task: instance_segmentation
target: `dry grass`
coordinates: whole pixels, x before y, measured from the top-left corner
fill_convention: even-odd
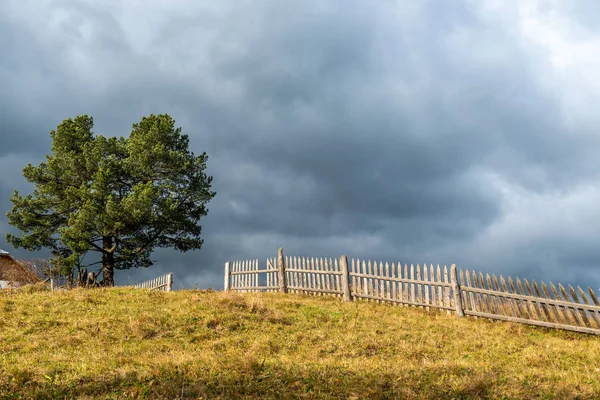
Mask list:
[[[292,398],[359,399],[368,398],[541,399],[546,398],[571,399],[600,398],[600,337],[501,322],[451,317],[439,312],[362,302],[344,303],[335,298],[271,294],[231,294],[209,291],[177,291],[168,293],[118,288],[51,292],[34,290],[0,293],[0,398],[166,398]]]

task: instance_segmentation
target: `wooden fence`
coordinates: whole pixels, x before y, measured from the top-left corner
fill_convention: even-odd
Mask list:
[[[448,266],[374,262],[356,259],[349,260],[343,255],[339,259],[292,257],[282,255],[284,250],[280,249],[277,257],[267,259],[266,268],[260,269],[258,259],[229,262],[225,264],[225,289],[241,292],[255,292],[259,291],[323,295],[334,295],[347,301],[358,300],[382,302],[444,311],[449,315],[480,317],[600,335],[600,303],[594,291],[588,287],[587,292],[578,287],[548,284],[532,281],[492,276],[481,272],[457,270],[455,265]]]
[[[145,288],[153,290],[167,291],[168,292],[172,290],[173,280],[173,273],[169,273],[162,276],[156,278],[132,285],[135,288]]]

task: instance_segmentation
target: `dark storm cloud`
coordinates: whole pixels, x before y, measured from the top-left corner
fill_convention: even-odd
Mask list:
[[[0,76],[5,89],[0,96],[0,166],[0,204],[5,211],[12,188],[23,188],[20,171],[27,162],[39,163],[49,147],[48,132],[65,118],[85,113],[95,116],[97,134],[128,135],[132,124],[148,113],[169,112],[184,129],[195,152],[207,151],[217,195],[203,224],[205,243],[201,251],[184,254],[162,249],[156,252],[157,265],[147,270],[121,272],[117,277],[123,284],[173,270],[178,283],[220,286],[225,260],[271,257],[280,245],[290,254],[324,256],[347,255],[413,262],[458,263],[462,267],[500,273],[584,282],[598,264],[600,255],[590,237],[600,232],[568,221],[600,221],[600,214],[587,206],[598,199],[598,191],[580,189],[591,181],[599,167],[595,154],[596,139],[587,134],[597,126],[589,121],[571,118],[563,103],[559,76],[542,47],[530,42],[520,28],[519,14],[509,6],[491,12],[475,2],[378,3],[327,1],[283,2],[266,1],[211,4],[198,2],[157,3],[139,8],[136,4],[102,3],[41,2],[30,16],[18,2],[11,2],[10,12],[0,14],[0,51],[8,56],[0,60]],[[6,229],[6,219],[0,218],[0,229]]]

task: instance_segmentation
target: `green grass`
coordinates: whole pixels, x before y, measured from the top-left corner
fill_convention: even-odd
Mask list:
[[[448,317],[445,313],[362,302],[344,303],[335,298],[272,294],[232,294],[210,291],[177,291],[168,293],[122,288],[47,292],[29,289],[11,293],[5,290],[0,296],[0,399],[56,398],[146,398],[150,399],[203,398],[288,398],[361,399],[365,398],[544,399],[600,398],[600,338],[582,334],[479,319]]]

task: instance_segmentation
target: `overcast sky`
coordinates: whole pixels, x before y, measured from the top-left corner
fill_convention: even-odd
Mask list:
[[[128,283],[173,271],[176,285],[222,288],[224,261],[259,257],[261,265],[282,246],[287,255],[372,258],[377,260],[445,264],[499,274],[600,287],[600,29],[597,24],[600,2],[594,0],[502,1],[214,0],[3,0],[0,16],[0,247],[24,259],[33,255],[6,244],[4,233],[11,230],[5,217],[13,190],[30,191],[20,171],[29,162],[38,164],[50,150],[49,132],[64,119],[86,113],[95,117],[95,132],[108,136],[128,136],[132,124],[150,113],[169,113],[190,137],[190,146],[195,153],[207,152],[216,195],[202,224],[205,242],[202,250],[185,253],[167,250],[155,252],[156,265],[146,270],[117,271],[117,283]]]

